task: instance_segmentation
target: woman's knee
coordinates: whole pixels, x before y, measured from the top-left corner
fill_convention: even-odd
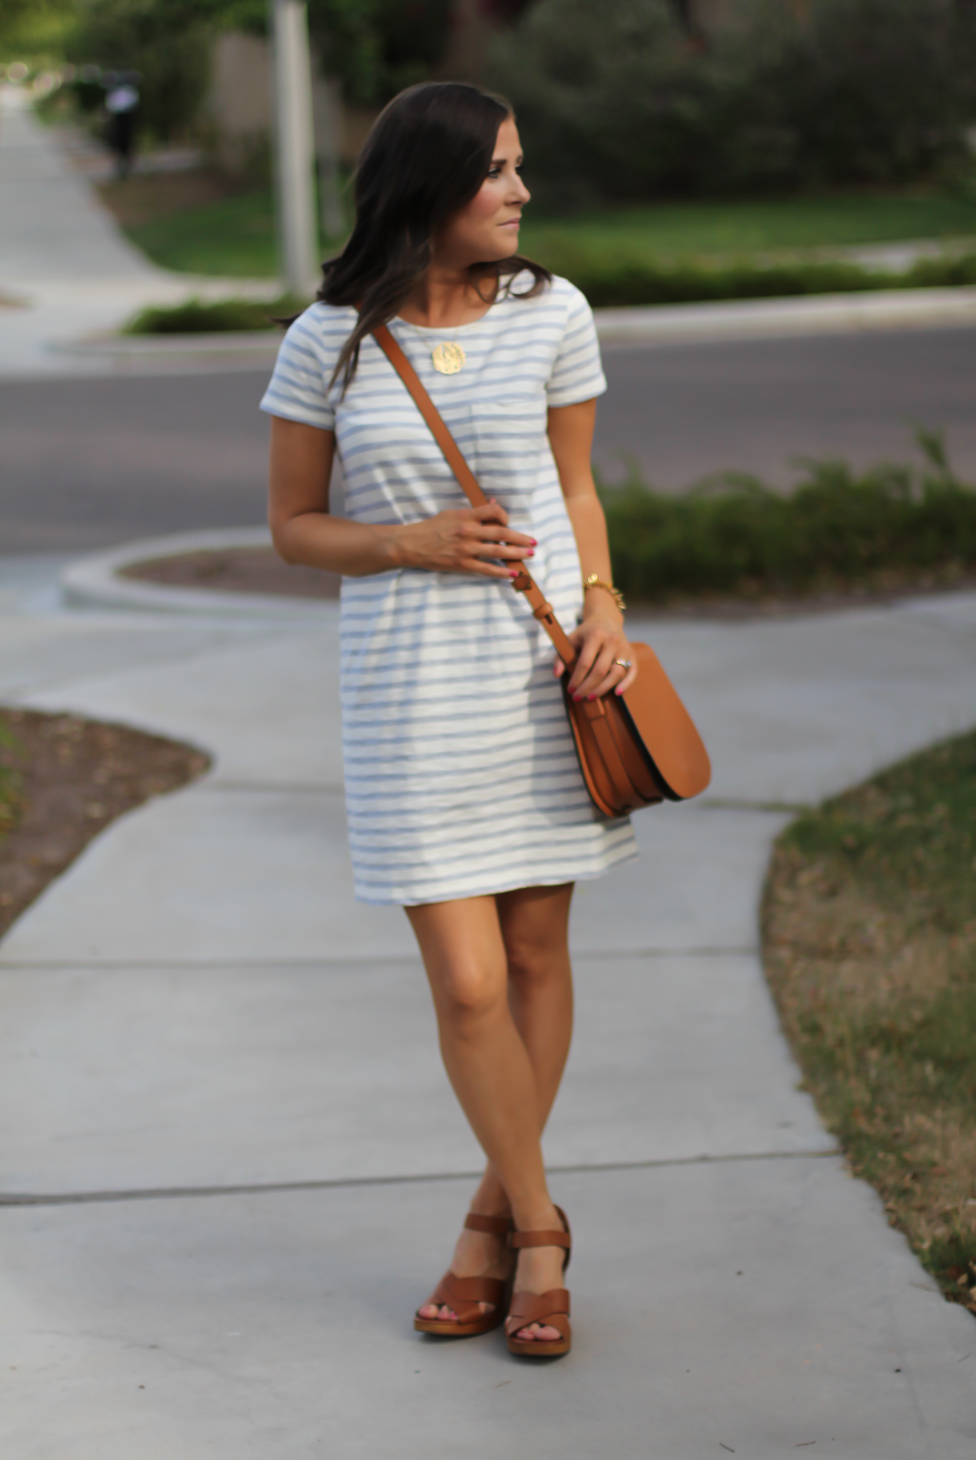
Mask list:
[[[440,972],[434,987],[435,1000],[440,1016],[445,1017],[453,1024],[462,1025],[474,1023],[494,1015],[504,1006],[506,993],[504,968],[473,960],[455,963]]]
[[[522,990],[532,990],[559,985],[572,978],[568,950],[561,942],[555,947],[552,943],[514,938],[507,941],[508,974],[510,981]]]

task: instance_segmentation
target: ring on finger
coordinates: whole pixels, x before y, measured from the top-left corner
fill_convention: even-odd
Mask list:
[[[630,670],[632,666],[632,661],[628,659],[614,659],[614,664],[619,666],[626,671]]]

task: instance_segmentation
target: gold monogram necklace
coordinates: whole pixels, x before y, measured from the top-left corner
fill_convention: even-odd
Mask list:
[[[466,359],[465,351],[457,342],[457,335],[460,325],[456,328],[454,340],[448,343],[439,343],[432,350],[431,357],[435,370],[444,375],[452,375],[459,372],[464,366]]]

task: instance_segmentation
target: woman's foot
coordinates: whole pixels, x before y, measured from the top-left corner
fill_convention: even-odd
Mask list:
[[[458,1238],[450,1265],[450,1272],[460,1278],[485,1277],[507,1282],[513,1268],[513,1254],[507,1243],[507,1236],[464,1228]],[[447,1305],[440,1305],[430,1302],[417,1309],[417,1316],[426,1321],[457,1321],[457,1313]],[[494,1310],[495,1304],[483,1301],[478,1303],[479,1312],[486,1314]]]
[[[563,1248],[546,1246],[519,1249],[514,1287],[516,1292],[525,1292],[537,1295],[562,1288],[566,1254]],[[534,1323],[517,1331],[514,1337],[522,1341],[535,1341],[554,1342],[563,1337],[558,1330],[550,1326]],[[526,1230],[562,1229],[563,1224],[556,1209],[552,1207],[550,1215],[526,1225]]]

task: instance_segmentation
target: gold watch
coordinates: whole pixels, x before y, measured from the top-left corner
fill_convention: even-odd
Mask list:
[[[583,583],[584,590],[594,587],[600,587],[609,593],[613,598],[618,608],[622,614],[626,612],[626,607],[623,595],[612,583],[601,579],[595,572],[584,578]]]

